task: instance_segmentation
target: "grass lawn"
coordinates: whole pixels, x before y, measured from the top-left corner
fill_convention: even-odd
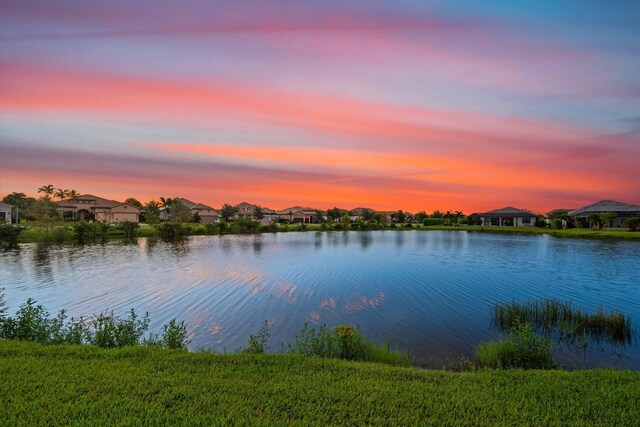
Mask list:
[[[106,350],[85,346],[51,346],[0,339],[0,423],[6,425],[121,425],[138,424],[161,425],[216,425],[221,424],[272,425],[276,424],[315,425],[333,424],[348,425],[582,425],[623,426],[637,425],[640,418],[640,372],[600,370],[570,372],[554,371],[489,371],[457,373],[391,367],[384,365],[284,355],[216,355],[134,347],[117,350]]]

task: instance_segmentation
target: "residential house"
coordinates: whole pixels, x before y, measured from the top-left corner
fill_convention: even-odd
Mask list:
[[[474,214],[480,217],[481,225],[486,226],[535,226],[537,217],[537,215],[529,211],[511,207],[505,207],[505,208],[493,210],[485,213],[480,213]]]
[[[263,218],[259,220],[258,221],[263,224],[269,224],[273,222],[278,220],[280,216],[277,211],[267,208],[262,208]]]
[[[254,213],[257,206],[258,205],[251,204],[247,202],[244,202],[237,204],[234,206],[237,210],[236,218],[253,218]]]
[[[206,224],[217,223],[220,219],[220,215],[219,211],[207,205],[200,203],[193,202],[187,199],[181,198],[176,198],[173,202],[178,201],[188,208],[193,216],[198,215],[201,223]]]
[[[603,200],[598,202],[569,212],[568,215],[583,219],[586,224],[588,220],[588,217],[594,214],[599,214],[608,212],[612,212],[616,214],[616,216],[611,222],[610,227],[622,227],[625,219],[631,217],[636,216],[640,217],[640,205],[634,205],[611,200]]]
[[[14,210],[14,206],[3,202],[0,202],[0,224],[5,223],[10,224],[12,221],[12,214]]]
[[[93,219],[110,224],[125,221],[139,222],[139,217],[140,209],[135,206],[125,203],[107,199],[88,194],[78,196],[72,199],[66,199],[56,202],[58,211],[63,219],[70,215],[73,220],[91,220]]]
[[[287,220],[291,223],[296,223],[309,224],[314,222],[316,214],[316,210],[312,208],[306,207],[294,206],[289,208],[278,211],[279,217]]]

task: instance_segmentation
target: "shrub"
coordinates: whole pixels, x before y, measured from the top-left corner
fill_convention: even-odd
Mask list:
[[[0,225],[0,244],[7,246],[16,246],[18,237],[26,228],[20,226],[8,224]]]
[[[305,324],[293,344],[289,346],[289,352],[309,356],[314,356],[328,358],[337,358],[349,360],[357,360],[384,363],[402,366],[411,366],[411,358],[406,352],[396,349],[391,349],[388,343],[378,344],[365,338],[358,328],[348,325],[337,326],[330,330],[324,324],[317,330]]]
[[[443,225],[444,223],[444,219],[440,218],[424,218],[422,221],[422,225],[425,226],[430,226]]]
[[[551,339],[545,338],[536,334],[531,324],[517,322],[511,329],[507,339],[493,342],[483,343],[479,345],[476,354],[479,366],[484,367],[502,369],[518,368],[527,369],[553,369],[557,366],[553,363],[551,351]]]
[[[72,225],[73,230],[79,243],[83,243],[91,241],[94,241],[98,238],[104,238],[109,228],[110,227],[106,224],[98,221],[94,222],[88,222],[83,220],[77,222]]]
[[[173,318],[169,323],[164,325],[161,341],[163,347],[170,349],[186,349],[189,342],[187,339],[188,332],[184,321],[178,322]]]
[[[53,241],[56,243],[62,243],[66,241],[69,235],[68,231],[68,227],[64,226],[59,226],[61,227],[54,227],[52,233]]]
[[[136,236],[139,226],[137,222],[131,221],[122,221],[116,224],[116,229],[122,232],[126,239],[132,239]]]
[[[185,233],[185,229],[182,223],[178,222],[162,222],[155,225],[154,226],[158,231],[161,238],[171,240],[182,237]]]
[[[242,353],[259,354],[266,353],[269,349],[268,340],[270,336],[270,333],[268,325],[268,321],[265,321],[264,324],[260,330],[256,335],[250,335],[248,346],[247,348],[242,350]]]
[[[247,217],[241,217],[235,221],[231,224],[231,228],[232,232],[236,233],[245,234],[249,234],[258,232],[260,228],[260,223],[251,219]]]
[[[639,231],[640,229],[640,217],[629,217],[631,218],[627,218],[624,222],[624,224],[629,230],[630,231]]]
[[[147,312],[140,320],[134,309],[131,309],[128,317],[123,319],[118,318],[112,312],[99,314],[92,323],[94,332],[90,338],[89,342],[100,347],[109,348],[120,347],[139,344],[140,340],[149,327],[149,316]]]

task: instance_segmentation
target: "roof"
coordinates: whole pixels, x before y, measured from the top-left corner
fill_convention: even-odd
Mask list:
[[[175,198],[174,201],[179,201],[185,206],[190,209],[195,208],[193,207],[197,205],[197,203],[196,203],[184,198]]]
[[[504,217],[522,216],[527,217],[537,217],[537,215],[529,211],[509,206],[491,211],[483,213],[478,213],[477,215],[485,216]]]
[[[315,213],[315,208],[297,206],[293,206],[293,207],[286,208],[281,210],[281,212],[285,212],[293,211],[291,212],[300,211],[314,211]]]
[[[555,209],[548,212],[545,214],[548,216],[556,214],[564,213],[568,213],[577,209],[573,208],[569,208],[567,209],[561,208],[559,209]]]
[[[358,207],[350,211],[350,214],[355,215],[359,215],[363,214],[365,210],[368,211],[375,213],[376,211],[370,208],[362,207]]]
[[[197,203],[190,207],[190,209],[197,210],[211,210],[216,211],[216,209],[207,205],[205,205],[201,203]]]
[[[569,212],[570,215],[578,216],[583,215],[587,215],[592,213],[611,212],[615,212],[619,213],[623,212],[628,213],[640,213],[640,206],[625,203],[611,200],[603,200],[598,202]]]
[[[55,203],[60,206],[76,205],[78,200],[91,200],[96,202],[90,206],[97,208],[112,208],[121,205],[126,205],[134,207],[139,210],[139,208],[133,205],[126,203],[113,200],[106,199],[96,196],[89,194],[83,194],[76,197],[72,199],[70,198],[61,200]]]
[[[9,208],[13,208],[14,206],[10,204],[5,203],[0,201],[0,207]]]

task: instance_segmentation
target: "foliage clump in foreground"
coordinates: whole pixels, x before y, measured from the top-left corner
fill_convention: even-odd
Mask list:
[[[7,316],[3,295],[0,292],[0,338],[39,342],[45,344],[74,344],[79,345],[86,344],[106,348],[117,348],[141,344],[157,346],[173,349],[186,349],[187,343],[187,331],[184,322],[176,322],[175,319],[165,326],[161,336],[151,336],[143,338],[149,327],[149,317],[147,312],[141,319],[133,308],[126,317],[118,317],[112,312],[101,313],[91,319],[86,319],[82,317],[68,319],[65,310],[61,310],[56,317],[52,318],[42,305],[38,305],[34,299],[28,299],[17,311],[15,317]]]
[[[392,349],[388,343],[379,344],[365,338],[358,328],[348,325],[342,325],[329,329],[326,325],[322,325],[318,330],[305,324],[299,334],[295,336],[295,342],[289,345],[289,352],[306,356],[312,356],[374,362],[400,366],[411,366],[412,360],[408,353],[399,349]]]
[[[615,344],[630,344],[634,335],[630,317],[618,312],[601,309],[590,313],[579,309],[573,308],[570,304],[551,299],[544,299],[531,301],[526,303],[513,302],[506,304],[496,304],[493,313],[493,324],[502,331],[509,331],[515,324],[529,322],[539,331],[548,336],[555,336],[559,342],[576,343],[584,344],[589,337],[598,341],[605,340]]]
[[[522,323],[516,322],[510,331],[507,339],[503,340],[479,344],[476,354],[476,356],[479,367],[503,369],[517,368],[528,369],[553,369],[557,367],[553,362],[551,350],[551,339],[537,335],[530,323]]]

